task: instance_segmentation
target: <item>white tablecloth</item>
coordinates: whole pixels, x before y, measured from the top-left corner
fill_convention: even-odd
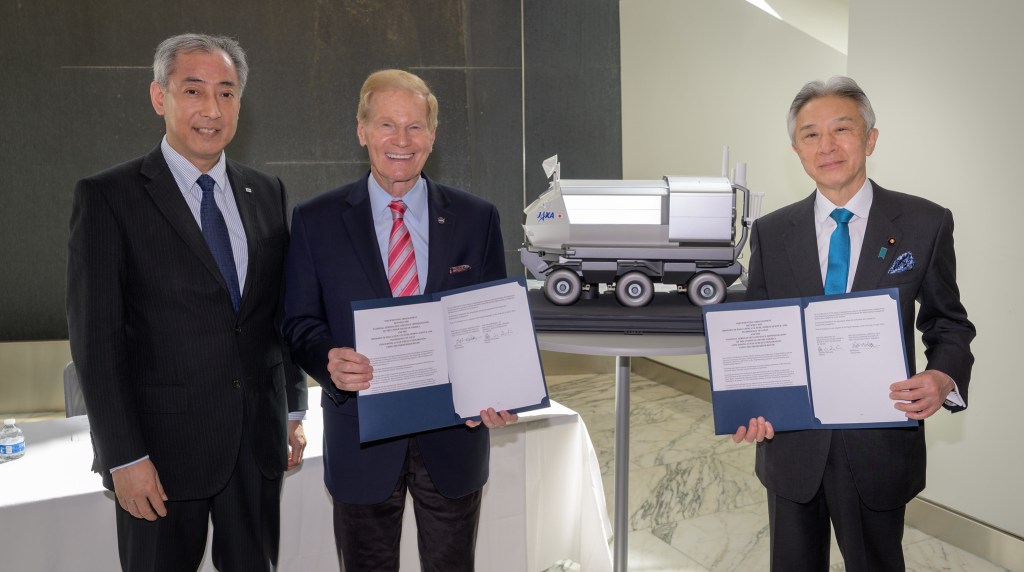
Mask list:
[[[576,413],[552,401],[552,408],[521,415],[521,423],[491,432],[491,477],[484,490],[477,549],[477,570],[517,572],[543,570],[560,560],[580,562],[582,570],[599,572],[612,569],[608,541],[611,535],[598,463],[587,430]],[[105,571],[118,569],[113,495],[102,488],[99,476],[89,470],[92,454],[86,417],[23,424],[27,455],[17,461],[0,464],[0,569],[24,571]],[[283,571],[338,571],[338,562],[334,547],[331,502],[322,480],[322,419],[319,407],[310,410],[305,426],[309,444],[302,467],[286,475],[282,501],[282,531],[279,569]],[[418,570],[414,524],[410,502],[403,531],[402,570]],[[214,570],[208,556],[202,570]]]

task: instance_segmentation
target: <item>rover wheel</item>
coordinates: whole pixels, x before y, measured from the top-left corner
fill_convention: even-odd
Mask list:
[[[653,298],[654,292],[653,284],[651,278],[640,272],[629,272],[620,278],[616,283],[615,292],[616,297],[623,306],[633,308],[645,306],[650,303]]]
[[[688,299],[696,306],[701,306],[720,303],[726,298],[726,285],[724,279],[712,272],[704,272],[693,277],[689,282],[687,288]]]
[[[564,306],[573,304],[579,299],[581,292],[581,279],[577,273],[567,268],[559,268],[550,273],[545,279],[544,286],[544,292],[545,296],[551,303]]]

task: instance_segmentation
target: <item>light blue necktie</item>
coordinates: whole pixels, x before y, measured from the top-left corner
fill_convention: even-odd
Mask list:
[[[850,262],[850,237],[848,224],[854,215],[851,211],[844,208],[836,208],[829,216],[836,221],[837,225],[830,238],[828,261],[824,291],[826,295],[846,293]]]
[[[207,174],[203,174],[198,178],[197,182],[203,192],[200,211],[200,217],[202,232],[206,241],[229,290],[232,304],[237,314],[240,304],[240,291],[237,273],[232,251],[229,233],[223,216],[215,201],[214,192],[215,180]]]

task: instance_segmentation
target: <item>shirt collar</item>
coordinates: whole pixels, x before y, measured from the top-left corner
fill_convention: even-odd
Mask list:
[[[427,212],[427,193],[425,180],[421,175],[411,189],[400,199],[406,204],[406,217],[418,220],[426,216]],[[368,186],[372,212],[376,218],[386,216],[389,220],[391,216],[388,204],[397,199],[386,192],[379,184],[371,173],[368,178]]]
[[[165,135],[161,142],[161,151],[180,189],[184,192],[202,192],[194,190],[198,188],[196,181],[203,173],[187,159],[170,146]],[[216,164],[206,173],[213,178],[219,191],[226,191],[228,187],[227,182],[225,153],[222,151]]]
[[[858,191],[843,208],[849,210],[858,218],[867,219],[873,199],[873,188],[870,180],[866,178],[864,183]],[[814,208],[816,221],[820,224],[825,222],[829,218],[832,211],[839,207],[835,205],[817,189]]]

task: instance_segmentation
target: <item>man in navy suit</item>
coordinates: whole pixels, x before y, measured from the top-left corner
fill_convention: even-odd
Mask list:
[[[747,300],[765,300],[887,288],[899,289],[905,350],[912,377],[891,384],[889,394],[894,407],[920,423],[914,428],[863,429],[774,432],[770,421],[759,416],[737,430],[734,441],[757,442],[756,473],[767,490],[773,571],[824,571],[829,569],[830,520],[848,572],[905,570],[901,544],[906,504],[925,487],[925,457],[924,420],[943,407],[955,412],[965,409],[973,359],[969,346],[976,332],[960,300],[956,278],[952,212],[924,199],[884,189],[866,177],[866,158],[872,154],[878,137],[874,113],[866,95],[851,78],[834,77],[826,82],[810,82],[799,91],[791,106],[788,123],[792,146],[817,188],[809,197],[758,219],[753,227]],[[916,322],[926,349],[927,364],[923,371],[916,370],[913,326],[915,303],[920,303]],[[832,243],[848,247],[848,270],[831,255]],[[832,235],[848,216],[848,243],[833,242]],[[847,273],[835,281],[835,268]]]
[[[357,116],[359,141],[369,153],[370,172],[356,181],[313,198],[295,209],[287,267],[284,331],[297,363],[323,387],[325,482],[333,498],[336,545],[347,570],[398,570],[400,533],[407,490],[412,494],[418,527],[420,559],[424,570],[451,571],[472,570],[482,488],[488,476],[489,430],[517,420],[517,415],[491,409],[481,411],[482,421],[363,445],[359,441],[357,392],[371,387],[374,369],[368,359],[354,350],[352,301],[440,291],[505,278],[504,250],[496,207],[482,199],[428,179],[421,171],[434,145],[439,104],[425,83],[417,76],[397,69],[371,73],[361,90]]]
[[[301,421],[306,405],[306,382],[300,371],[288,361],[278,327],[281,311],[281,286],[288,235],[285,189],[280,180],[227,159],[224,150],[234,136],[248,69],[243,49],[231,38],[184,34],[166,39],[156,50],[150,94],[153,107],[166,126],[166,136],[149,154],[79,181],[75,189],[69,245],[67,311],[72,355],[80,378],[95,449],[94,470],[102,474],[104,485],[114,492],[120,561],[125,570],[196,570],[204,558],[209,518],[213,519],[212,561],[219,570],[273,570],[278,558],[282,473],[300,462],[305,444]]]

